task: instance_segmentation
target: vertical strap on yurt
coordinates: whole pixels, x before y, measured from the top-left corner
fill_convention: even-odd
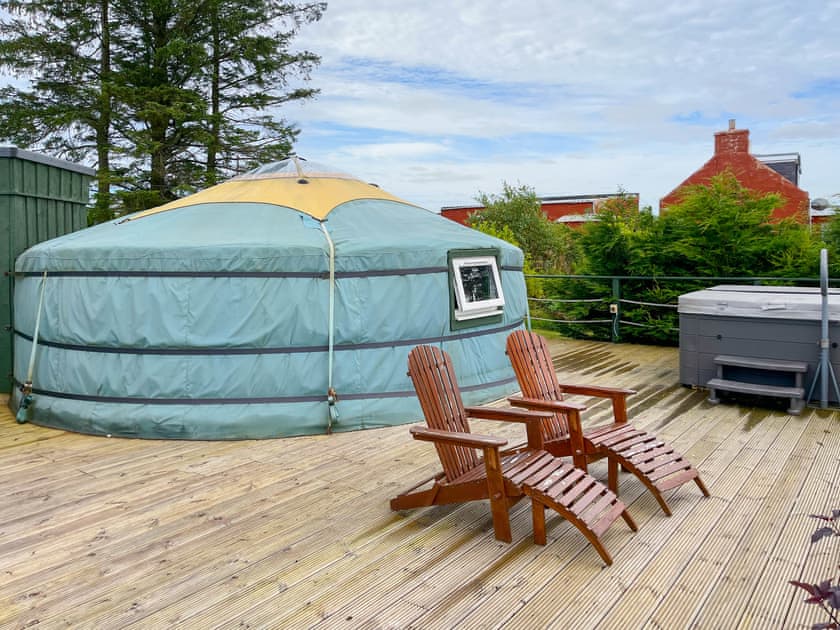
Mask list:
[[[339,415],[336,405],[338,399],[337,394],[333,386],[334,348],[334,312],[335,290],[335,249],[334,244],[327,230],[325,222],[321,221],[320,225],[329,247],[329,277],[328,338],[328,381],[327,400],[329,412],[328,417],[327,433],[331,433],[333,423],[338,423]]]
[[[32,394],[34,367],[39,336],[39,332],[47,275],[47,271],[43,272],[39,301],[36,316],[35,325],[33,333],[32,344],[26,379],[20,388],[21,396],[19,407],[16,416],[17,422],[23,424],[27,419],[27,411],[33,400]]]

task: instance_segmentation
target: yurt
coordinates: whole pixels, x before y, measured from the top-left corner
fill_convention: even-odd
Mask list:
[[[11,402],[21,421],[90,434],[171,439],[236,439],[269,438],[363,429],[416,421],[422,416],[406,370],[407,353],[416,344],[436,344],[451,353],[467,405],[501,397],[517,388],[503,348],[509,332],[524,325],[527,307],[522,251],[505,242],[467,228],[345,174],[295,157],[260,168],[175,202],[41,243],[23,253],[16,261],[14,299],[14,377],[18,387]]]

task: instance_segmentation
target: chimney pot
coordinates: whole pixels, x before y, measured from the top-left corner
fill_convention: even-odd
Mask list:
[[[715,154],[732,153],[749,153],[749,131],[745,129],[739,130],[734,128],[735,120],[732,119],[728,130],[715,133]]]

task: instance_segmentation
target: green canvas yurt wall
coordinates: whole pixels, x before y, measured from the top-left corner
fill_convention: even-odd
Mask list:
[[[3,287],[0,291],[0,362],[0,391],[9,392],[12,381],[12,273],[17,256],[36,243],[84,228],[87,224],[87,207],[90,182],[95,173],[92,169],[62,160],[11,147],[0,147],[0,233],[7,235],[6,239],[0,241],[0,257],[4,266]]]
[[[288,159],[169,205],[42,243],[18,257],[15,303],[16,380],[25,381],[36,321],[41,313],[33,379],[34,400],[26,415],[30,422],[87,433],[158,438],[213,439],[264,438],[360,429],[415,421],[422,416],[406,371],[407,353],[417,343],[437,344],[452,355],[468,405],[491,400],[517,389],[503,347],[509,331],[523,326],[527,304],[520,249],[395,198],[376,187],[308,163]]]

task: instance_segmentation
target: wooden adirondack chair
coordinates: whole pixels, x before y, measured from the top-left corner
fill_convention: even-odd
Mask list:
[[[509,543],[512,539],[508,509],[527,493],[532,499],[535,543],[545,544],[544,508],[549,506],[577,527],[593,544],[607,564],[613,562],[599,538],[618,516],[622,516],[634,532],[637,528],[620,500],[600,482],[542,450],[541,424],[552,417],[553,413],[483,407],[464,407],[449,355],[440,349],[429,346],[418,346],[409,353],[409,375],[415,387],[428,427],[412,426],[409,431],[415,439],[434,442],[444,471],[419,483],[391,500],[391,509],[395,510],[489,499],[496,538]],[[510,422],[525,422],[530,449],[504,456],[499,451],[508,440],[470,433],[469,417]]]
[[[543,425],[544,448],[555,455],[572,457],[577,467],[587,471],[587,462],[606,456],[608,460],[608,487],[618,494],[618,465],[634,474],[652,493],[666,515],[671,516],[670,508],[661,493],[693,480],[705,496],[710,496],[697,471],[682,455],[656,436],[636,428],[628,423],[626,397],[636,392],[624,389],[559,383],[545,338],[525,330],[519,330],[508,336],[507,351],[521,388],[522,397],[512,397],[508,399],[513,406],[554,412],[554,417]],[[608,425],[582,430],[580,414],[586,407],[565,400],[565,394],[579,394],[587,396],[608,398],[612,400],[614,422]]]

